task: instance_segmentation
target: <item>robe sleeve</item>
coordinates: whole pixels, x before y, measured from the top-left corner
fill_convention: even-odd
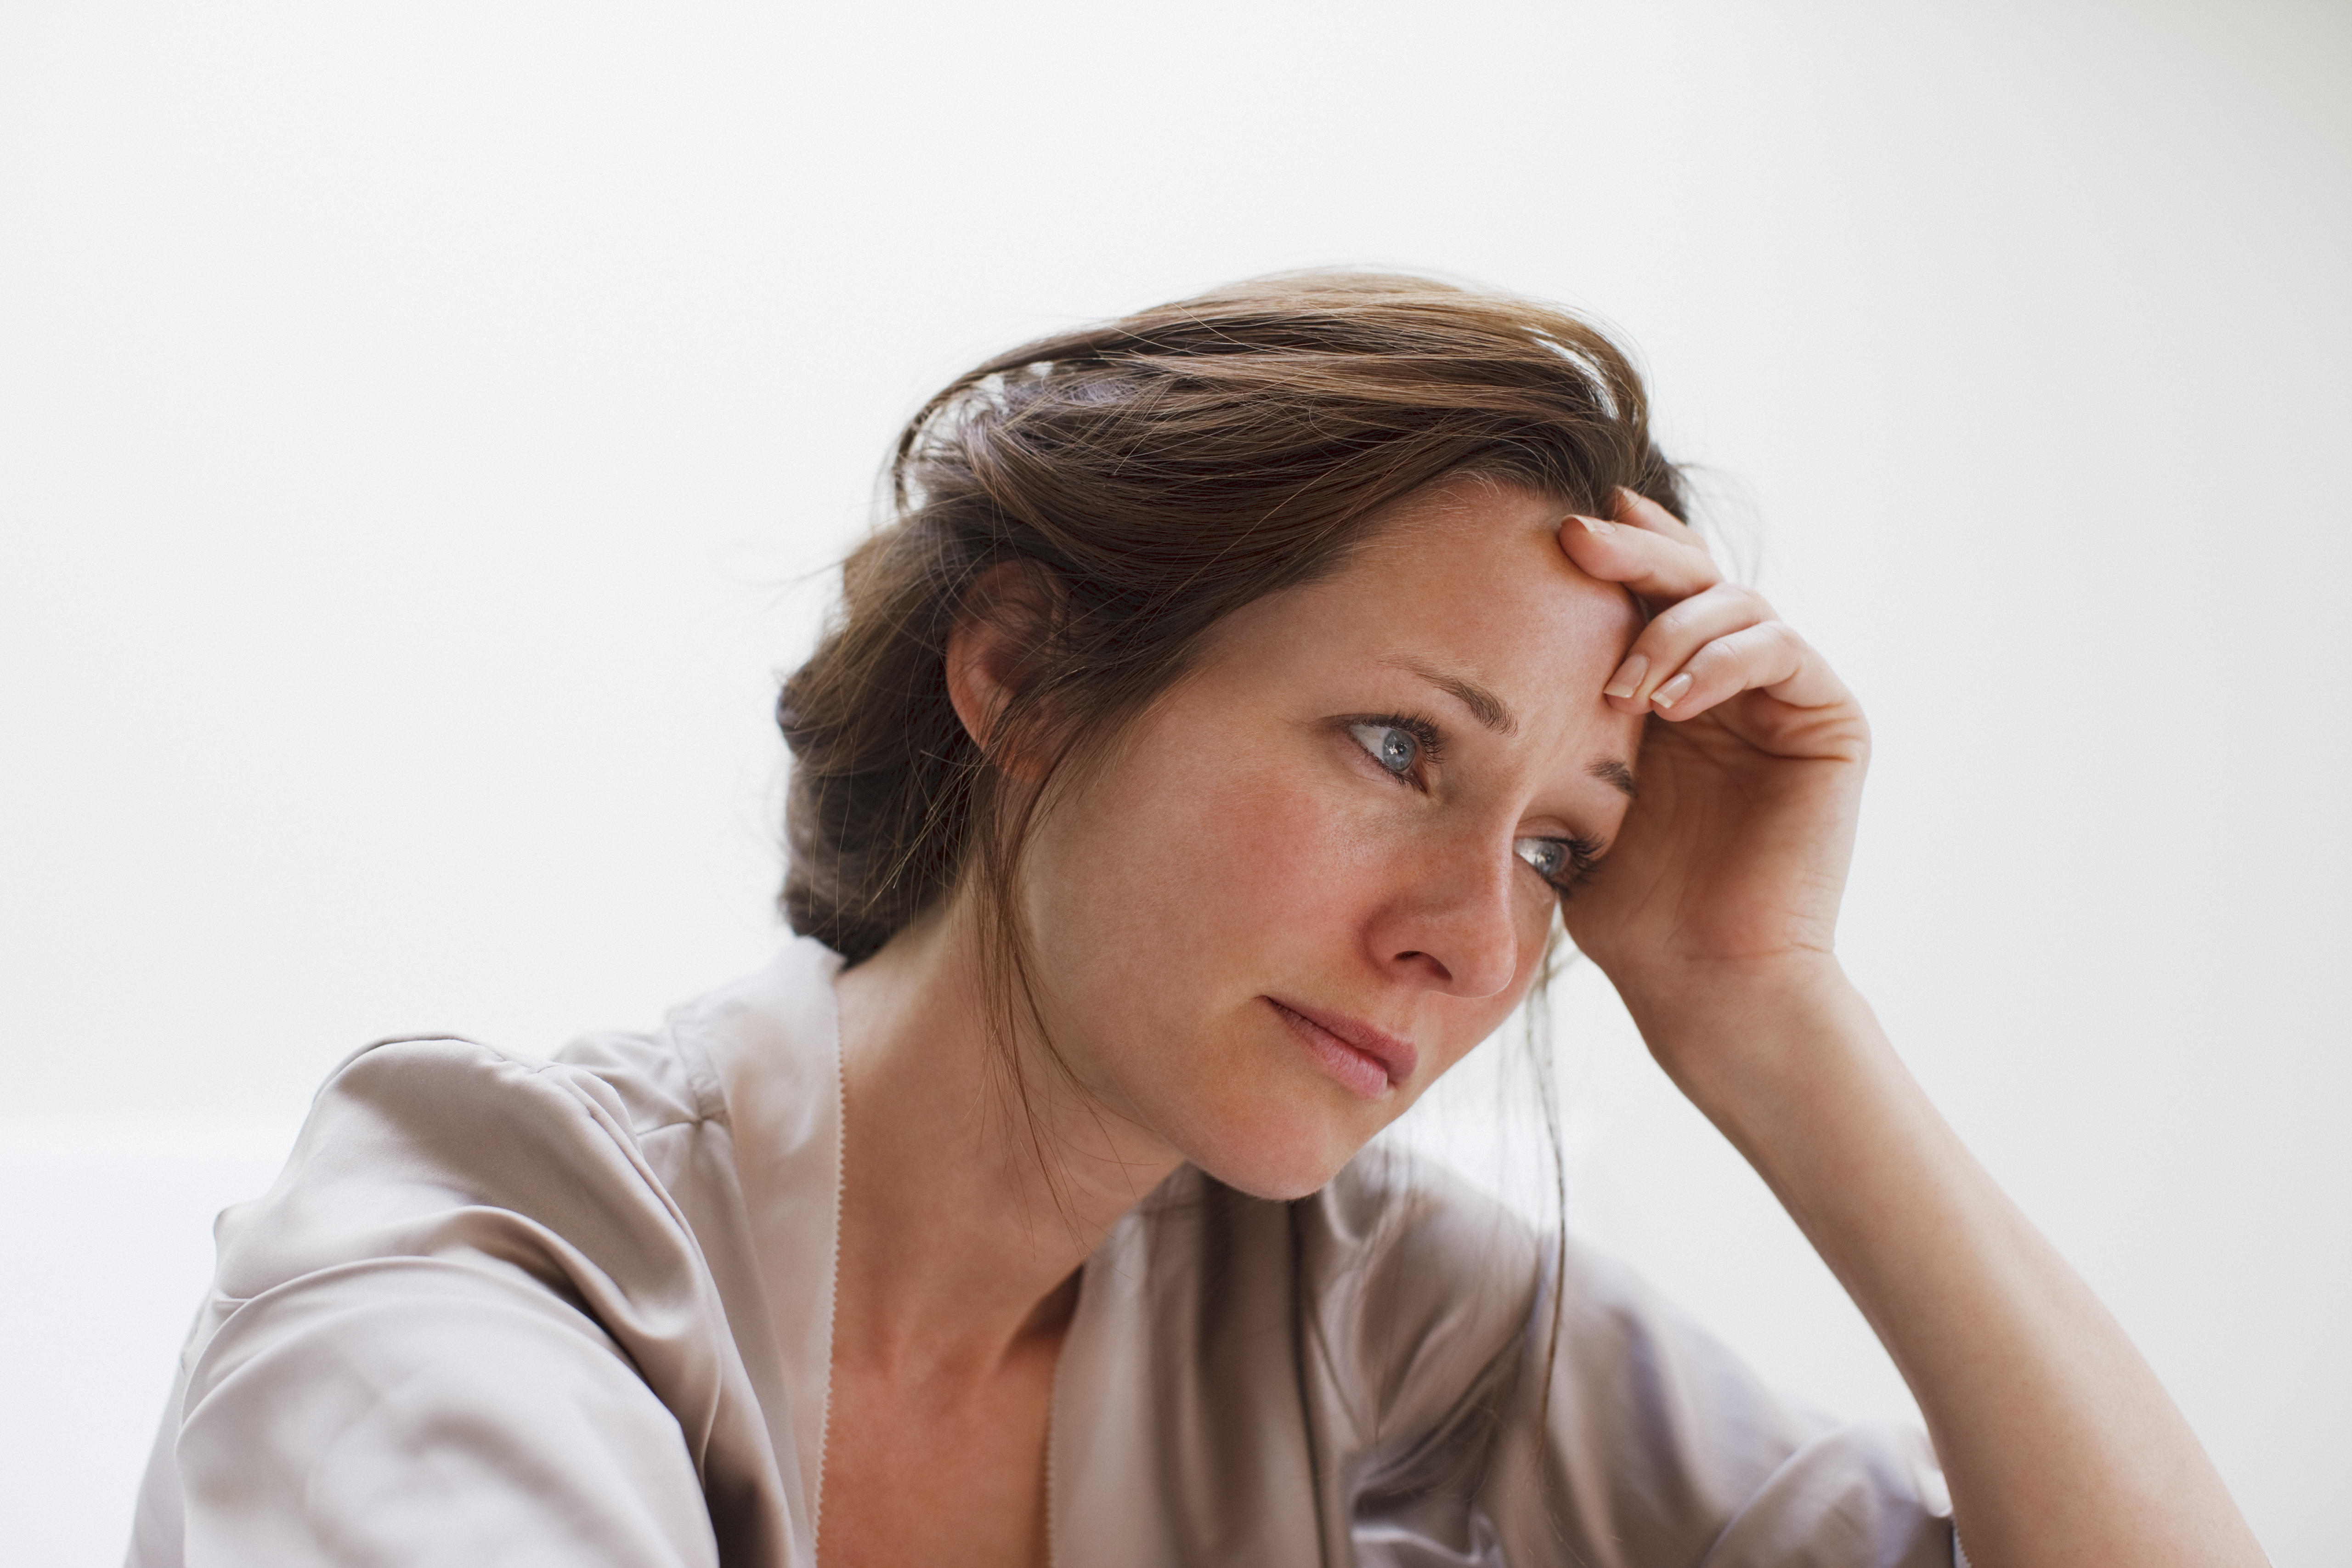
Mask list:
[[[141,1499],[131,1568],[477,1563],[695,1568],[784,1560],[791,1530],[757,1474],[768,1443],[694,1234],[644,1162],[619,1095],[590,1071],[507,1057],[465,1041],[388,1042],[353,1057],[323,1089],[285,1172],[268,1194],[221,1216],[216,1287],[192,1335]]]
[[[1577,1243],[1540,1239],[1517,1216],[1418,1161],[1364,1157],[1302,1213],[1302,1260],[1315,1325],[1304,1365],[1305,1389],[1334,1486],[1324,1533],[1344,1540],[1361,1568],[1950,1568],[1956,1553],[1942,1480],[1924,1436],[1891,1426],[1843,1424],[1774,1394],[1731,1352],[1612,1260]]]
[[[1736,1356],[1613,1263],[1570,1243],[1564,1268],[1543,1268],[1526,1321],[1516,1373],[1498,1400],[1501,1415],[1476,1503],[1510,1563],[1683,1564],[1707,1568],[1950,1568],[1956,1552],[1942,1479],[1924,1435],[1895,1426],[1841,1423],[1770,1391]]]

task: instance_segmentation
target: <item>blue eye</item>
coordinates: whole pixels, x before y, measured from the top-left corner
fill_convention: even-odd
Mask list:
[[[1514,852],[1549,881],[1557,882],[1569,866],[1570,858],[1569,847],[1560,840],[1523,837],[1515,840],[1513,846]]]
[[[1564,899],[1597,868],[1603,846],[1583,837],[1561,838],[1523,837],[1513,840],[1513,852],[1545,879]]]
[[[1394,725],[1373,722],[1349,724],[1349,733],[1387,771],[1400,777],[1410,776],[1422,748],[1421,741],[1409,731]]]

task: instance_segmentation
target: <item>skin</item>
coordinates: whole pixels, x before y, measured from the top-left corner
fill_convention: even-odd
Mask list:
[[[2112,1319],[1985,1175],[1920,1093],[1835,961],[1831,940],[1869,743],[1861,710],[1830,668],[1751,592],[1727,584],[1679,521],[1624,493],[1607,521],[1495,481],[1459,479],[1399,503],[1371,543],[1333,577],[1255,602],[1221,625],[1191,670],[1078,785],[1050,791],[1023,888],[1056,1059],[1016,1040],[1035,1127],[1013,1111],[982,1020],[973,907],[957,896],[839,980],[846,1079],[845,1182],[820,1555],[827,1565],[1044,1561],[1043,1459],[1055,1359],[1075,1304],[1076,1270],[1111,1225],[1182,1162],[1264,1197],[1310,1193],[1509,1015],[1532,980],[1557,893],[1521,849],[1573,838],[1607,852],[1564,907],[1570,935],[1615,983],[1661,1065],[1764,1175],[1863,1309],[1920,1399],[1973,1561],[1994,1565],[2256,1563],[2264,1560],[2189,1431]],[[956,709],[981,742],[1021,673],[1037,583],[1003,569],[976,591],[947,656]],[[1411,1047],[1384,1068],[1342,1054],[1298,1016],[1356,1021]],[[1426,729],[1409,778],[1376,754],[1397,718]]]

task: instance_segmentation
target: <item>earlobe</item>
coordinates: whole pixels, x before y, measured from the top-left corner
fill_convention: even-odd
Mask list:
[[[1002,562],[982,571],[963,596],[945,648],[944,671],[950,700],[963,726],[984,754],[1002,768],[1018,773],[1018,766],[1009,766],[998,725],[1008,706],[1039,670],[1066,590],[1049,569],[1032,561]]]

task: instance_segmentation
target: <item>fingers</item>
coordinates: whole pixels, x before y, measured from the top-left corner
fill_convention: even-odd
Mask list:
[[[1561,547],[1580,570],[1601,580],[1619,583],[1654,607],[1674,603],[1720,583],[1721,574],[1696,533],[1657,504],[1622,488],[1617,492],[1612,519],[1571,515],[1560,527]]]
[[[1706,643],[1775,617],[1771,607],[1751,590],[1735,584],[1719,584],[1664,609],[1642,629],[1617,671],[1604,686],[1604,695],[1642,703],[1647,702]],[[1662,711],[1675,700],[1670,696]]]
[[[1829,666],[1753,590],[1726,582],[1696,534],[1664,509],[1631,490],[1618,489],[1609,520],[1572,515],[1559,528],[1562,551],[1588,575],[1622,584],[1643,600],[1654,615],[1603,690],[1612,707],[1620,712],[1654,712],[1674,721],[1695,717],[1743,692],[1755,689],[1798,708],[1819,708],[1852,700]]]
[[[1818,654],[1753,591],[1737,585],[1720,584],[1670,607],[1647,626],[1603,689],[1614,710],[1624,712],[1654,711],[1676,721],[1693,717],[1745,690],[1760,689],[1780,701],[1809,708],[1845,700],[1845,689]]]
[[[1619,524],[1639,527],[1680,542],[1706,549],[1695,530],[1658,503],[1627,488],[1618,486],[1613,492],[1613,503],[1610,520]]]
[[[1700,648],[1650,695],[1652,707],[1670,720],[1688,719],[1746,689],[1783,685],[1800,674],[1808,648],[1785,622],[1766,621],[1711,641]]]

